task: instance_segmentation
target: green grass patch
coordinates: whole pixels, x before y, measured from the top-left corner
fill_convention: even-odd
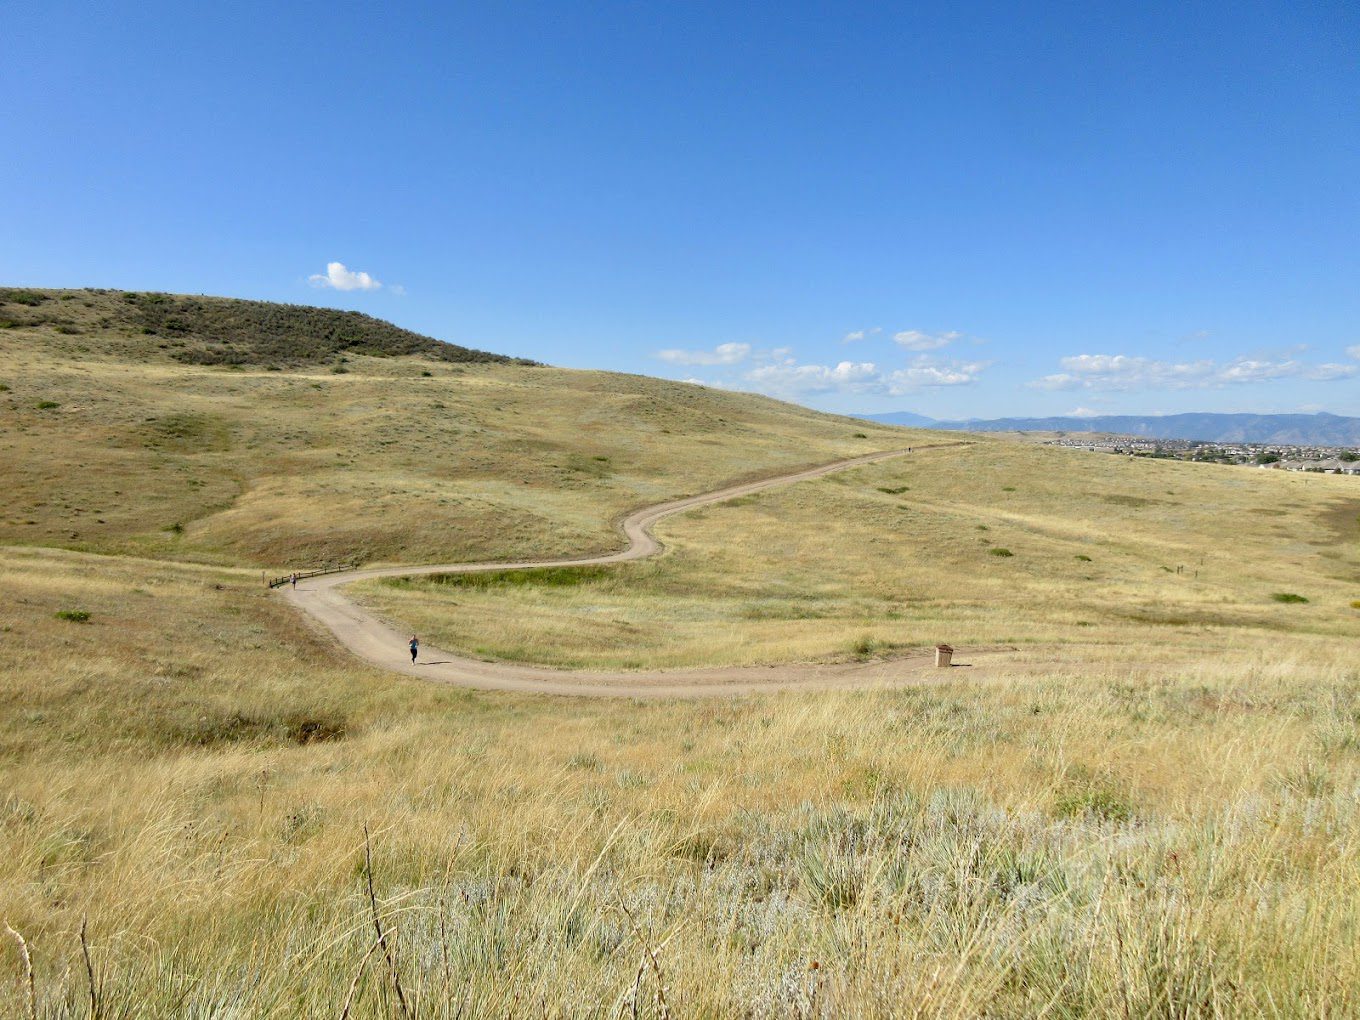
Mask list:
[[[405,589],[432,584],[442,586],[472,589],[523,588],[529,587],[552,588],[566,588],[592,584],[611,579],[615,576],[614,572],[604,566],[589,565],[577,567],[573,566],[535,568],[520,570],[497,570],[462,573],[435,574],[416,577],[385,578],[382,583],[392,588]]]
[[[36,404],[36,409],[43,410],[54,409],[61,406],[59,402],[44,400]]]
[[[1008,558],[1014,555],[1009,549],[1001,547],[995,547],[988,550],[990,555],[1002,558]]]
[[[35,307],[47,300],[47,296],[33,291],[20,289],[0,289],[0,302],[23,305],[31,307]]]
[[[1276,602],[1288,604],[1299,604],[1308,603],[1310,599],[1295,593],[1278,592],[1272,594],[1271,598]]]
[[[1054,800],[1054,811],[1057,816],[1070,818],[1093,817],[1112,822],[1128,822],[1134,817],[1134,806],[1126,797],[1109,787],[1098,786],[1060,792]]]
[[[84,623],[90,621],[91,615],[88,611],[82,610],[61,610],[54,614],[57,619],[78,623]]]

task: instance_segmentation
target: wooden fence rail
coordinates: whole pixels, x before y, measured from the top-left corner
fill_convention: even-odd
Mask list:
[[[338,564],[307,571],[296,572],[296,577],[300,580],[316,576],[355,569],[355,564]],[[269,588],[277,588],[289,583],[293,575],[289,574],[266,581]]]

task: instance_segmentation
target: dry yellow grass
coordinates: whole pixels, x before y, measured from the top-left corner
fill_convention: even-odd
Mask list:
[[[392,981],[374,942],[362,864],[363,826],[372,828],[376,889],[405,993],[426,1016],[568,1016],[659,1015],[658,970],[671,1016],[896,1016],[907,1005],[928,1016],[1350,1015],[1360,977],[1356,946],[1360,679],[1344,648],[1305,641],[1289,655],[1188,663],[1174,678],[1149,683],[1080,660],[1047,675],[904,690],[653,704],[477,695],[396,679],[337,659],[240,572],[62,552],[7,550],[0,575],[14,606],[0,650],[0,789],[1,915],[29,940],[43,1016],[89,1015],[78,931],[85,916],[103,1016],[336,1016],[357,974],[355,1016],[392,1015]],[[5,949],[0,1013],[22,1015],[24,994],[17,954]],[[56,618],[69,608],[91,613],[86,624]]]
[[[488,654],[637,665],[846,656],[939,639],[1018,644],[1015,671],[980,680],[954,669],[931,687],[668,704],[483,695],[395,678],[341,656],[259,586],[258,567],[351,555],[420,561],[576,552],[612,546],[611,518],[625,508],[728,479],[903,443],[900,435],[749,398],[601,374],[352,359],[348,375],[225,371],[132,361],[118,343],[8,330],[0,340],[0,464],[6,480],[0,550],[0,917],[27,940],[40,1017],[285,1017],[402,1015],[395,993],[420,1017],[1352,1016],[1360,983],[1360,678],[1353,653],[1356,503],[1344,480],[1100,458],[987,440],[673,519],[661,529],[671,554],[578,584],[368,591],[386,610]],[[0,1015],[28,1015],[24,965],[12,939],[0,946]],[[372,832],[374,891],[392,959],[376,945],[364,863],[364,826]],[[1161,656],[1151,675],[1132,663]]]
[[[713,507],[664,522],[658,534],[671,548],[660,560],[530,578],[470,576],[368,582],[355,588],[363,601],[447,648],[465,648],[490,657],[565,665],[635,668],[815,660],[879,654],[945,640],[965,645],[1082,646],[1099,659],[1111,645],[1142,657],[1215,655],[1244,642],[1264,645],[1351,636],[1360,620],[1352,606],[1360,573],[1360,488],[1353,479],[1121,458],[991,439],[965,447],[917,450],[911,457]],[[1307,603],[1281,603],[1278,594],[1299,594]]]
[[[88,353],[73,358],[70,338],[22,329],[0,333],[0,468],[8,486],[0,516],[0,541],[269,568],[278,572],[325,562],[415,561],[565,554],[612,547],[611,520],[636,505],[714,487],[726,480],[835,459],[903,443],[901,431],[823,415],[769,400],[636,376],[515,366],[453,365],[419,359],[349,358],[346,372],[207,368],[101,354],[98,339],[80,338]]]

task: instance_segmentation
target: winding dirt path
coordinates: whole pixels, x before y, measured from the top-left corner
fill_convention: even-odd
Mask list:
[[[346,596],[342,587],[354,581],[373,578],[618,563],[654,556],[665,548],[650,529],[665,517],[775,487],[813,479],[907,455],[912,450],[904,449],[869,454],[762,480],[743,483],[637,510],[620,524],[628,545],[616,553],[583,558],[516,562],[383,567],[342,572],[299,581],[297,589],[281,588],[287,598],[354,654],[380,668],[426,680],[477,689],[602,697],[687,697],[733,695],[795,687],[808,689],[918,682],[936,673],[932,652],[923,651],[885,661],[825,664],[793,664],[762,667],[717,667],[646,672],[610,671],[575,671],[479,660],[422,643],[419,663],[411,665],[406,646],[409,635],[390,626]],[[971,649],[967,662],[977,665],[997,653]],[[913,447],[918,450],[969,445],[962,441]]]

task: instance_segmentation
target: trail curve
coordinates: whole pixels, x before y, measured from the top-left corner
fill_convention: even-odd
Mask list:
[[[636,510],[623,519],[620,526],[627,543],[623,550],[596,556],[545,560],[379,567],[321,575],[281,589],[287,599],[356,656],[384,669],[420,679],[485,690],[602,697],[687,697],[732,695],[786,688],[822,688],[908,682],[933,674],[933,663],[925,652],[874,662],[712,667],[641,672],[597,670],[575,671],[478,659],[423,644],[419,663],[411,665],[405,646],[408,637],[347,597],[342,587],[355,581],[376,578],[620,563],[654,556],[665,548],[651,530],[658,522],[673,515],[769,489],[905,456],[912,451],[969,445],[964,441],[877,452],[760,480],[746,482]],[[984,650],[974,658],[991,655]]]

